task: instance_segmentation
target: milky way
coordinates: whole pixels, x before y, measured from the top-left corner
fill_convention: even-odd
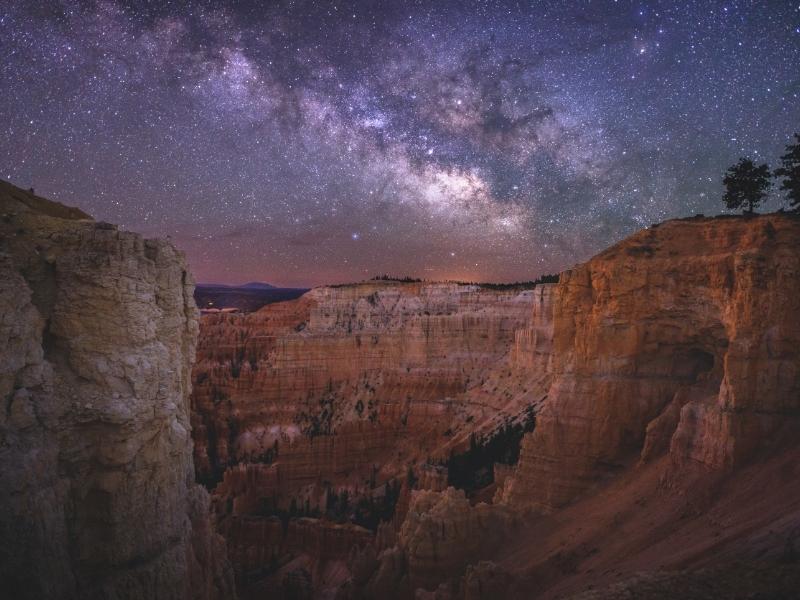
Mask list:
[[[256,279],[288,286],[357,280],[384,273],[439,279],[519,281],[566,268],[641,227],[672,217],[722,212],[720,179],[725,168],[743,154],[774,162],[800,123],[800,3],[796,2],[290,2],[40,2],[5,0],[0,7],[0,126],[5,142],[0,149],[0,177],[124,227],[153,236],[168,236],[186,252],[198,281],[239,282]],[[780,206],[777,193],[766,208]]]

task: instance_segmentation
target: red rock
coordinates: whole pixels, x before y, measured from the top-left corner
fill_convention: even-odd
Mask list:
[[[790,215],[773,214],[749,218],[695,219],[669,222],[639,233],[601,253],[587,263],[563,274],[554,297],[552,383],[537,419],[537,429],[524,440],[518,469],[503,494],[512,506],[531,506],[546,512],[562,505],[640,455],[648,460],[668,446],[675,465],[696,461],[711,469],[730,468],[750,458],[781,429],[798,427],[794,415],[800,406],[800,320],[796,319],[800,306],[800,220]]]
[[[279,446],[306,433],[343,435],[342,428],[353,422],[376,424],[374,437],[394,446],[398,437],[405,439],[411,430],[423,441],[430,432],[444,433],[461,410],[462,404],[453,399],[485,378],[493,365],[507,355],[516,332],[529,318],[532,292],[481,290],[477,287],[452,284],[391,284],[382,282],[313,290],[298,300],[270,305],[253,314],[206,315],[202,321],[202,332],[194,374],[193,417],[196,463],[202,478],[215,478],[229,464],[252,461],[270,451],[277,440]],[[412,442],[404,451],[419,454],[421,449]],[[425,444],[431,450],[439,444]]]
[[[298,300],[270,305],[252,314],[215,314],[203,316],[193,397],[195,449],[199,475],[206,480],[222,479],[213,492],[213,501],[238,572],[269,564],[270,552],[239,551],[254,545],[246,541],[250,532],[225,522],[230,518],[249,518],[271,511],[288,511],[292,505],[325,512],[328,490],[348,490],[353,501],[380,492],[388,481],[404,482],[411,468],[419,488],[443,490],[447,483],[447,470],[420,467],[428,458],[448,456],[450,445],[465,446],[472,430],[495,426],[506,412],[519,413],[518,396],[501,397],[498,407],[492,405],[493,388],[516,389],[510,378],[493,371],[498,363],[514,369],[509,356],[517,331],[529,322],[534,295],[531,291],[494,291],[458,284],[395,284],[382,282],[313,290]],[[262,547],[289,551],[272,525],[258,525]],[[395,512],[394,529],[399,530],[409,504],[410,492],[404,484]],[[379,545],[393,542],[385,527]],[[527,347],[515,350],[517,360],[524,361]],[[297,548],[294,552],[317,556],[319,552]],[[474,405],[463,398],[474,393]]]

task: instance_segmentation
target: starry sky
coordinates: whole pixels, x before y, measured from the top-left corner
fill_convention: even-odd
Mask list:
[[[567,268],[640,228],[671,217],[722,213],[722,172],[742,154],[774,164],[794,131],[800,130],[800,1],[653,1],[447,2],[225,1],[3,0],[0,4],[0,133],[0,177],[44,196],[80,207],[96,217],[151,236],[168,237],[186,252],[197,281],[227,283],[259,280],[290,287],[359,280],[383,273],[438,279],[516,281]],[[780,207],[777,192],[764,209]]]

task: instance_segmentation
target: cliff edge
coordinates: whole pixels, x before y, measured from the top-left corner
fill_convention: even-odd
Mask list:
[[[551,388],[537,418],[537,429],[524,440],[517,472],[509,482],[506,497],[511,504],[550,511],[576,498],[608,474],[613,474],[632,462],[649,462],[668,452],[675,471],[694,464],[715,472],[740,466],[781,441],[795,439],[800,427],[800,264],[800,219],[797,215],[776,213],[761,216],[678,219],[641,231],[564,274],[554,292]]]
[[[165,241],[151,240],[94,221],[81,211],[39,198],[6,182],[0,182],[0,392],[3,403],[0,419],[0,587],[13,598],[202,599],[235,597],[222,539],[213,532],[208,519],[208,496],[194,481],[188,402],[198,327],[192,280],[182,255]]]
[[[409,597],[454,600],[489,598],[642,598],[795,597],[800,575],[796,546],[800,533],[800,445],[800,216],[778,213],[748,217],[693,218],[672,221],[643,230],[561,275],[559,283],[543,292],[528,326],[516,333],[512,361],[544,386],[534,429],[523,438],[518,463],[507,471],[490,505],[458,503],[454,490],[415,492],[395,546],[379,553],[370,576],[354,569],[352,598],[366,597]],[[488,536],[477,548],[461,536],[472,518],[499,532],[509,513],[513,518],[501,545],[493,546]]]

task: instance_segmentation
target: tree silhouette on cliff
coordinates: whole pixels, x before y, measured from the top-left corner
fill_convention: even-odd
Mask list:
[[[755,165],[750,158],[740,158],[739,162],[728,169],[723,180],[726,189],[723,200],[728,208],[733,209],[744,208],[745,213],[752,214],[755,208],[764,200],[771,185],[769,168],[767,164]]]
[[[800,133],[794,133],[795,143],[786,146],[786,153],[781,158],[781,166],[773,172],[775,176],[783,179],[780,189],[786,191],[790,208],[794,210],[800,210]]]

